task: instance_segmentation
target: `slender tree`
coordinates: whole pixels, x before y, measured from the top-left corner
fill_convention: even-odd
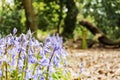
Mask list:
[[[60,33],[60,26],[63,16],[62,18],[63,12],[63,0],[59,0],[60,9],[59,14],[59,20],[57,26],[57,33]]]
[[[25,10],[26,20],[26,26],[29,30],[29,27],[32,31],[36,32],[38,28],[36,19],[34,10],[32,4],[32,0],[22,0],[22,3]]]
[[[69,38],[73,37],[73,32],[75,28],[76,21],[77,13],[78,15],[78,10],[75,4],[74,0],[66,0],[66,4],[65,2],[66,6],[67,10],[68,8],[66,19],[65,17],[64,24],[64,28],[62,34],[63,36]]]

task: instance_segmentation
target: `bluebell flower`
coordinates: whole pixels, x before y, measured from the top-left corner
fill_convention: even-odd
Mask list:
[[[33,80],[38,80],[41,76],[45,75],[42,73],[44,72],[41,67],[43,66],[38,65],[40,66],[37,66],[34,72]]]
[[[39,79],[41,80],[45,80],[45,77],[43,76]]]
[[[26,73],[25,80],[33,79],[34,80],[45,80],[45,75],[47,70],[48,70],[49,76],[49,80],[52,80],[52,74],[55,70],[57,68],[61,67],[62,60],[60,59],[65,59],[66,55],[66,52],[62,44],[63,44],[62,38],[57,35],[50,36],[50,35],[46,38],[45,43],[42,43],[37,40],[36,39],[32,37],[32,34],[30,30],[28,30],[27,34],[22,34],[19,36],[16,35],[17,31],[16,27],[15,29],[14,27],[13,34],[10,34],[3,38],[0,37],[0,64],[1,66],[3,62],[6,62],[9,67],[8,71],[9,71],[11,74],[13,70],[19,69],[20,74],[23,71],[27,72]],[[0,69],[0,76],[2,75]],[[24,61],[28,61],[27,65],[26,62]]]
[[[22,71],[24,65],[24,61],[21,59],[19,59],[18,64],[19,72],[23,72]]]
[[[37,58],[33,56],[29,55],[28,56],[28,62],[34,64],[32,63],[37,63]]]
[[[33,78],[32,71],[30,70],[26,70],[26,79],[24,80],[28,80],[32,78]]]
[[[10,56],[9,59],[10,57],[10,64],[9,65],[13,66],[9,68],[12,70],[14,70],[16,66],[17,63],[16,60],[17,55],[16,50],[14,47],[13,49],[12,49],[8,51]]]
[[[80,67],[80,72],[79,73],[81,74],[83,70],[84,63],[82,61]]]
[[[38,77],[36,77],[36,74],[33,78],[33,80],[38,80]]]
[[[52,77],[52,73],[56,71],[55,70],[54,64],[49,64],[49,72],[48,72],[50,77],[51,75]]]
[[[49,59],[48,58],[44,58],[40,60],[39,64],[43,66],[48,66],[49,64]]]
[[[0,66],[2,63],[1,58],[0,60]]]
[[[30,37],[31,39],[33,34],[30,29],[27,31],[26,37],[29,41]]]
[[[13,34],[14,36],[17,32],[17,29],[15,27],[13,30]]]
[[[3,53],[3,52],[0,47],[0,55],[4,54]]]
[[[0,70],[0,77],[2,77],[2,70]]]
[[[33,78],[33,80],[38,80],[39,75],[37,74],[35,74]]]
[[[60,58],[55,56],[53,59],[53,64],[58,67],[60,63]]]

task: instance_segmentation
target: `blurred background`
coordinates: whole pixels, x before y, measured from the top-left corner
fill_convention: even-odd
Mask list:
[[[26,33],[27,30],[30,29],[34,32],[35,32],[35,36],[39,39],[41,39],[48,35],[49,34],[58,33],[66,39],[72,39],[74,40],[81,39],[84,31],[85,32],[86,30],[86,37],[87,39],[91,39],[94,37],[93,36],[89,31],[79,24],[80,21],[85,19],[93,23],[94,24],[101,30],[111,39],[116,40],[114,39],[120,38],[120,0],[0,0],[0,33],[3,37],[12,32],[12,31],[15,26],[18,30],[18,35],[21,33]]]

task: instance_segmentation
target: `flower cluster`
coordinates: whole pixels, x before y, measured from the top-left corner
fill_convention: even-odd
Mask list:
[[[29,79],[36,80],[51,80],[52,78],[52,73],[54,73],[56,68],[61,68],[59,67],[64,66],[60,64],[64,64],[64,60],[66,57],[66,52],[62,44],[63,44],[62,39],[59,35],[48,36],[45,41],[44,43],[40,42],[33,37],[32,38],[32,34],[30,30],[26,33],[28,34],[22,34],[19,36],[16,35],[17,29],[15,28],[14,27],[13,34],[10,34],[3,38],[0,35],[0,76],[1,80],[9,80],[13,79],[18,80],[31,80]]]

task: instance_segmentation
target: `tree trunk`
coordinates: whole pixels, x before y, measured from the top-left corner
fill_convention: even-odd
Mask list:
[[[114,46],[118,45],[119,47],[120,45],[120,39],[114,41],[110,39],[100,30],[94,25],[91,23],[87,21],[81,21],[80,24],[88,29],[93,35],[97,36],[97,38],[99,41],[101,43],[105,45]]]
[[[59,35],[60,31],[60,25],[62,20],[63,10],[63,0],[59,0],[60,9],[59,16],[59,20],[57,26],[57,32]]]
[[[22,3],[25,10],[26,20],[26,26],[28,30],[30,28],[33,32],[37,33],[36,32],[38,28],[37,24],[34,10],[32,4],[32,0],[22,0]]]
[[[78,15],[78,10],[75,4],[74,0],[66,0],[66,8],[68,9],[66,19],[65,17],[64,24],[64,28],[62,33],[63,37],[72,38],[73,36],[73,32],[75,28],[76,21],[77,13]]]

